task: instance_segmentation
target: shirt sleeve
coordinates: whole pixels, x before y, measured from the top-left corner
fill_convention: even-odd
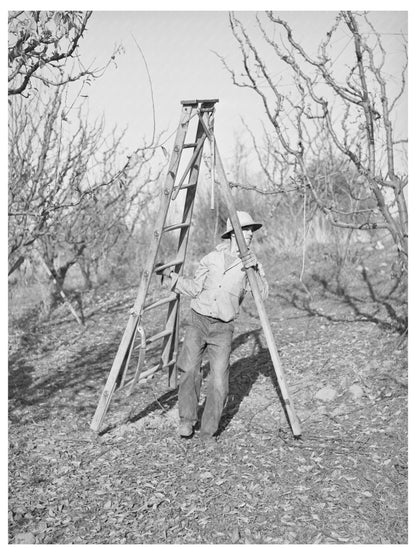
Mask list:
[[[257,267],[255,274],[257,279],[257,281],[261,297],[264,301],[268,297],[269,291],[269,287],[263,267],[259,261]],[[247,280],[246,290],[251,292],[251,287],[248,278]]]
[[[172,290],[180,294],[193,298],[197,297],[202,290],[206,278],[209,270],[207,262],[207,255],[200,262],[193,278],[186,278],[174,272],[171,275],[172,282],[171,287]]]

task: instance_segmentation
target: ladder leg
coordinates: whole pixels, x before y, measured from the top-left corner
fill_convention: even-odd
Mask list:
[[[139,350],[139,357],[137,366],[135,374],[129,387],[128,395],[131,395],[137,382],[139,379],[142,368],[143,367],[146,348],[146,336],[144,330],[141,326],[138,326],[138,331],[140,335],[141,340]]]
[[[173,350],[174,340],[174,334],[175,330],[176,320],[178,305],[178,299],[177,299],[169,305],[168,310],[165,327],[165,331],[170,331],[169,335],[165,337],[163,344],[161,356],[161,360],[162,368],[167,368],[171,359],[172,354]]]
[[[178,354],[179,338],[180,302],[178,298],[178,305],[176,310],[175,327],[174,326],[173,341],[172,347],[171,360],[175,361],[173,365],[169,367],[168,372],[168,386],[172,389],[176,389],[178,385],[178,368],[177,366]]]
[[[119,375],[116,382],[116,389],[123,388],[125,383],[132,353],[137,333],[139,326],[136,327],[133,333],[124,359],[120,369]]]
[[[301,436],[301,428],[286,384],[282,366],[270,324],[260,292],[256,274],[253,268],[248,268],[246,271],[257,308],[274,368],[279,387],[283,398],[283,407],[290,426],[295,437]],[[218,150],[217,143],[215,143],[215,151],[218,173],[224,196],[228,209],[230,218],[235,234],[237,242],[241,255],[247,254],[247,248],[230,189]]]
[[[98,404],[92,421],[90,425],[92,430],[98,432],[106,414],[119,379],[120,373],[132,347],[132,338],[134,337],[138,321],[137,317],[131,315],[120,344],[109,375]]]

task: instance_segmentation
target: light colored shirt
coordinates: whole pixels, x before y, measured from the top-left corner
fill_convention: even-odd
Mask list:
[[[192,298],[191,308],[201,314],[222,320],[226,322],[235,319],[239,312],[239,307],[247,291],[251,290],[248,279],[240,258],[231,252],[227,244],[220,244],[211,252],[202,258],[193,278],[186,278],[175,273],[171,273],[172,283],[172,289],[176,292]],[[262,298],[266,298],[268,294],[268,286],[263,268],[259,262],[256,272],[257,280]]]

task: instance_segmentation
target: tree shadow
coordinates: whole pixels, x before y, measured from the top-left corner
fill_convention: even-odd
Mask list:
[[[311,293],[295,285],[290,289],[286,289],[286,294],[279,292],[275,294],[299,310],[313,317],[321,317],[332,322],[361,322],[366,321],[375,323],[382,328],[397,332],[401,334],[407,333],[408,325],[408,318],[402,315],[392,301],[397,300],[403,307],[405,302],[400,296],[400,288],[403,284],[398,280],[394,281],[389,291],[383,295],[377,292],[365,267],[361,268],[362,283],[367,291],[360,296],[350,293],[345,285],[341,283],[339,277],[332,283],[325,277],[314,273],[311,277],[314,283],[320,286],[321,292],[320,301],[323,297],[337,302],[339,308],[348,309],[349,315],[332,314],[313,305],[313,297]],[[399,298],[394,297],[394,293],[399,293]]]
[[[355,316],[354,321],[367,321],[372,322],[386,329],[391,329],[403,334],[407,329],[407,318],[401,316],[391,302],[388,300],[397,288],[398,284],[394,284],[392,289],[387,294],[382,296],[376,292],[373,284],[365,267],[363,267],[361,271],[362,278],[369,295],[368,299],[351,294],[339,280],[334,284],[331,285],[324,277],[314,274],[312,278],[321,285],[323,289],[327,294],[338,297],[340,301],[352,310]],[[311,308],[310,303],[306,302],[305,307],[311,315],[317,315],[317,310]],[[370,300],[374,307],[372,311],[365,308]],[[330,321],[343,321],[333,316],[326,316]]]
[[[114,359],[120,339],[120,332],[114,329],[104,338],[96,332],[97,322],[90,322],[88,326],[80,328],[74,320],[62,320],[55,318],[43,323],[39,323],[37,310],[35,309],[18,318],[10,317],[9,332],[15,334],[19,342],[15,352],[10,352],[8,361],[9,409],[11,420],[17,412],[22,421],[34,418],[38,421],[48,420],[51,411],[70,411],[78,416],[91,418],[99,399],[98,395],[104,378],[108,375],[110,361]],[[44,364],[57,348],[58,342],[58,356],[53,356],[53,363]],[[113,305],[118,306],[116,301]]]
[[[73,411],[80,415],[90,413],[96,400],[91,397],[97,391],[96,384],[101,381],[102,369],[108,367],[108,362],[116,353],[116,344],[115,340],[98,344],[93,349],[86,347],[81,348],[75,358],[59,366],[52,368],[45,374],[34,379],[35,368],[24,363],[24,359],[20,353],[9,359],[9,400],[11,404],[10,412],[13,412],[13,406],[42,406],[44,410],[37,415],[41,419],[48,419],[48,409],[52,407],[64,409],[71,407]]]
[[[87,327],[79,327],[70,313],[63,316],[57,309],[54,316],[43,322],[39,321],[39,310],[35,307],[16,317],[9,314],[9,340],[14,341],[12,336],[16,336],[17,345],[9,350],[8,371],[8,394],[10,415],[12,419],[16,409],[26,407],[30,410],[21,417],[28,418],[35,416],[38,421],[48,419],[48,410],[57,408],[74,412],[79,416],[91,417],[99,399],[99,391],[104,378],[108,377],[109,363],[115,357],[120,340],[120,332],[114,330],[106,337],[100,337],[96,332],[97,323],[91,320]],[[113,314],[126,310],[127,305],[131,305],[131,299],[111,299],[105,308],[93,306],[88,316],[102,312]],[[56,340],[59,335],[59,347],[62,352],[62,356],[54,358],[53,366],[46,367],[42,361],[57,349]],[[41,363],[41,368],[37,367],[37,361]]]
[[[111,313],[116,314],[122,312],[127,314],[129,310],[132,306],[132,299],[121,299],[119,300],[115,300],[107,305],[103,306],[98,305],[98,306],[88,309],[85,313],[85,319],[90,318],[93,316],[99,315],[105,312],[106,314]]]
[[[25,392],[33,385],[33,375],[35,371],[34,367],[26,363],[20,359],[15,359],[21,361],[18,372],[9,372],[8,381],[8,399],[20,404],[27,404]],[[10,416],[13,416],[13,409],[10,404]]]

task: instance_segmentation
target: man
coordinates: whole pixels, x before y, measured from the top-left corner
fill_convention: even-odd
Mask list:
[[[267,298],[268,286],[264,272],[253,253],[249,250],[245,256],[239,258],[239,250],[230,220],[228,218],[226,230],[221,237],[228,242],[218,246],[201,260],[193,278],[186,278],[168,269],[160,272],[172,280],[171,287],[174,291],[191,298],[191,322],[187,329],[178,364],[179,369],[183,371],[180,380],[178,399],[179,409],[179,436],[190,437],[197,420],[197,412],[202,378],[201,365],[204,351],[207,350],[210,364],[210,374],[206,402],[201,421],[201,440],[209,443],[213,442],[227,398],[229,385],[229,362],[235,319],[239,312],[239,306],[250,287],[245,269],[251,267],[256,270],[260,291],[263,298]],[[254,232],[263,225],[254,221],[248,212],[237,212],[248,250],[251,244]]]

